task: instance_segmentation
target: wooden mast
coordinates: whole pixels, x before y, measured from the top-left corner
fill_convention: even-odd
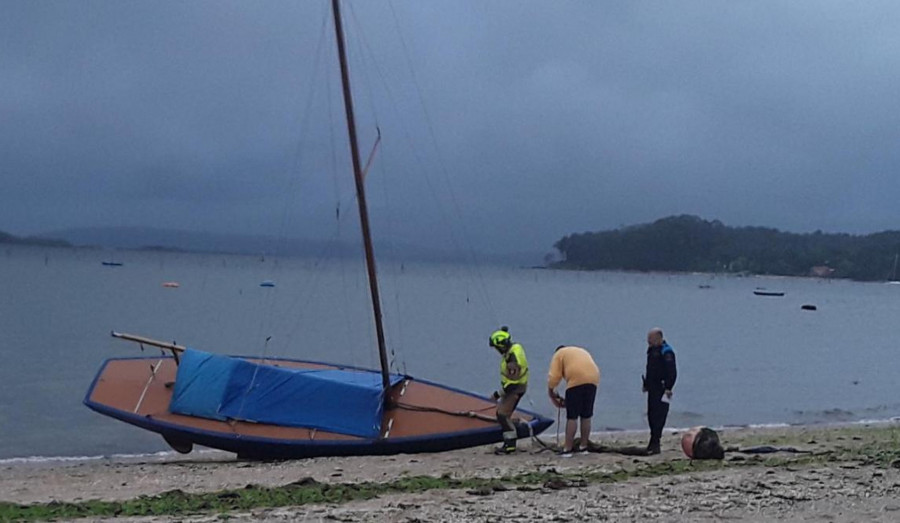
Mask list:
[[[373,247],[371,239],[364,185],[356,133],[355,122],[342,23],[340,12],[339,0],[332,0],[332,6],[341,73],[343,91],[357,197],[366,261],[379,353],[383,385],[386,392],[390,386],[389,373],[384,334]]]

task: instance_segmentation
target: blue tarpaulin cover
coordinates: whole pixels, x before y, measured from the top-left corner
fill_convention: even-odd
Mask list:
[[[307,369],[295,369],[258,364],[237,358],[188,349],[181,356],[170,406],[170,412],[220,420],[232,419],[285,426],[303,427],[369,438],[376,438],[380,435],[383,409],[383,393],[381,375],[375,372],[332,369],[313,370]],[[403,376],[391,374],[391,386],[403,380]]]

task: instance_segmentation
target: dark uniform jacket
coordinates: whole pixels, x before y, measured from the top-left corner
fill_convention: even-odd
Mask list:
[[[661,347],[649,347],[647,351],[647,360],[644,386],[650,391],[655,391],[672,390],[675,384],[677,376],[677,370],[674,350],[664,341]]]

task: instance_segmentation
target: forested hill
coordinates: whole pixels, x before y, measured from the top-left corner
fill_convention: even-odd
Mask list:
[[[6,243],[19,244],[24,244],[48,246],[56,246],[69,247],[71,244],[63,240],[43,238],[25,237],[20,237],[1,231],[0,232],[0,244]]]
[[[895,257],[900,250],[900,231],[888,231],[866,235],[812,233],[804,234],[790,233],[763,227],[729,227],[716,220],[708,221],[695,216],[682,215],[664,218],[654,222],[612,230],[568,235],[556,242],[555,246],[563,256],[563,261],[555,263],[553,267],[578,269],[695,272],[719,272],[803,276],[814,274],[861,280],[878,280],[895,279]]]

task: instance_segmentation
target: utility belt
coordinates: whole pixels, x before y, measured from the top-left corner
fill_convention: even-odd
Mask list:
[[[527,389],[527,383],[512,383],[507,385],[503,387],[503,391],[504,395],[508,395],[515,394],[524,395]]]

